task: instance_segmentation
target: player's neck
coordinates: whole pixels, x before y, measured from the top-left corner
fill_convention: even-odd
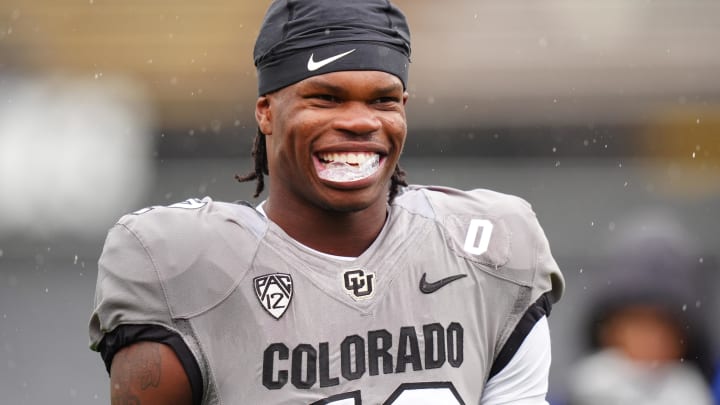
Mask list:
[[[268,199],[267,203],[263,207],[267,216],[281,228],[291,237],[306,246],[324,253],[340,256],[356,257],[362,254],[373,242],[379,234],[383,227],[387,216],[387,204],[376,204],[363,210],[354,212],[333,212],[314,207],[301,209],[282,203],[274,205],[272,199]]]

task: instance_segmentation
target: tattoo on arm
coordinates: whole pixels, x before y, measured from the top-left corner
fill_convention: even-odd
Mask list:
[[[133,388],[139,387],[142,392],[150,388],[156,388],[160,385],[161,371],[161,364],[162,360],[158,344],[138,343],[127,348],[119,352],[113,362],[118,367],[113,367],[112,372],[112,405],[141,405],[140,398],[133,392]]]

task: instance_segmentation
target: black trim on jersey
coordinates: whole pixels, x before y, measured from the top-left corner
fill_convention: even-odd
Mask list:
[[[465,405],[465,403],[461,397],[457,390],[451,382],[418,382],[414,383],[404,383],[399,386],[382,405],[391,405],[406,391],[430,389],[448,389],[457,401],[458,405]]]
[[[309,405],[322,405],[331,404],[339,401],[345,399],[354,399],[354,405],[361,405],[361,392],[358,390],[350,392],[338,394],[312,403]]]
[[[111,332],[107,333],[100,342],[98,349],[109,373],[114,356],[121,349],[131,344],[143,341],[150,341],[165,344],[172,348],[180,361],[188,377],[191,387],[193,404],[200,405],[202,400],[203,390],[203,384],[200,369],[192,353],[183,340],[178,334],[161,326],[149,325],[121,325]]]
[[[548,295],[550,293],[545,293],[532,305],[528,309],[518,323],[515,329],[510,336],[493,363],[488,380],[497,374],[508,364],[536,323],[544,316],[549,316],[552,308],[552,304]]]

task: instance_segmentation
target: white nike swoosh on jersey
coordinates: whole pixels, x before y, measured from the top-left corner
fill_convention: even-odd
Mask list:
[[[357,49],[352,49],[352,50],[318,61],[317,62],[313,60],[315,54],[311,54],[311,55],[308,61],[307,66],[308,71],[314,71],[319,69],[347,55],[355,51]]]

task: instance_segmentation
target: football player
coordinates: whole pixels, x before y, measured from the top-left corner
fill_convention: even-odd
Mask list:
[[[255,171],[239,180],[257,180],[259,194],[269,176],[268,198],[259,205],[216,202],[209,198],[193,199],[166,207],[151,207],[123,217],[109,232],[100,260],[94,312],[90,324],[91,348],[100,352],[110,373],[112,404],[396,404],[545,404],[551,348],[546,316],[563,291],[563,279],[530,205],[519,198],[481,189],[466,191],[440,187],[407,186],[398,163],[407,133],[405,110],[410,52],[409,28],[401,11],[385,0],[278,0],[270,4],[254,50],[260,88],[255,113],[259,131],[254,145]]]

